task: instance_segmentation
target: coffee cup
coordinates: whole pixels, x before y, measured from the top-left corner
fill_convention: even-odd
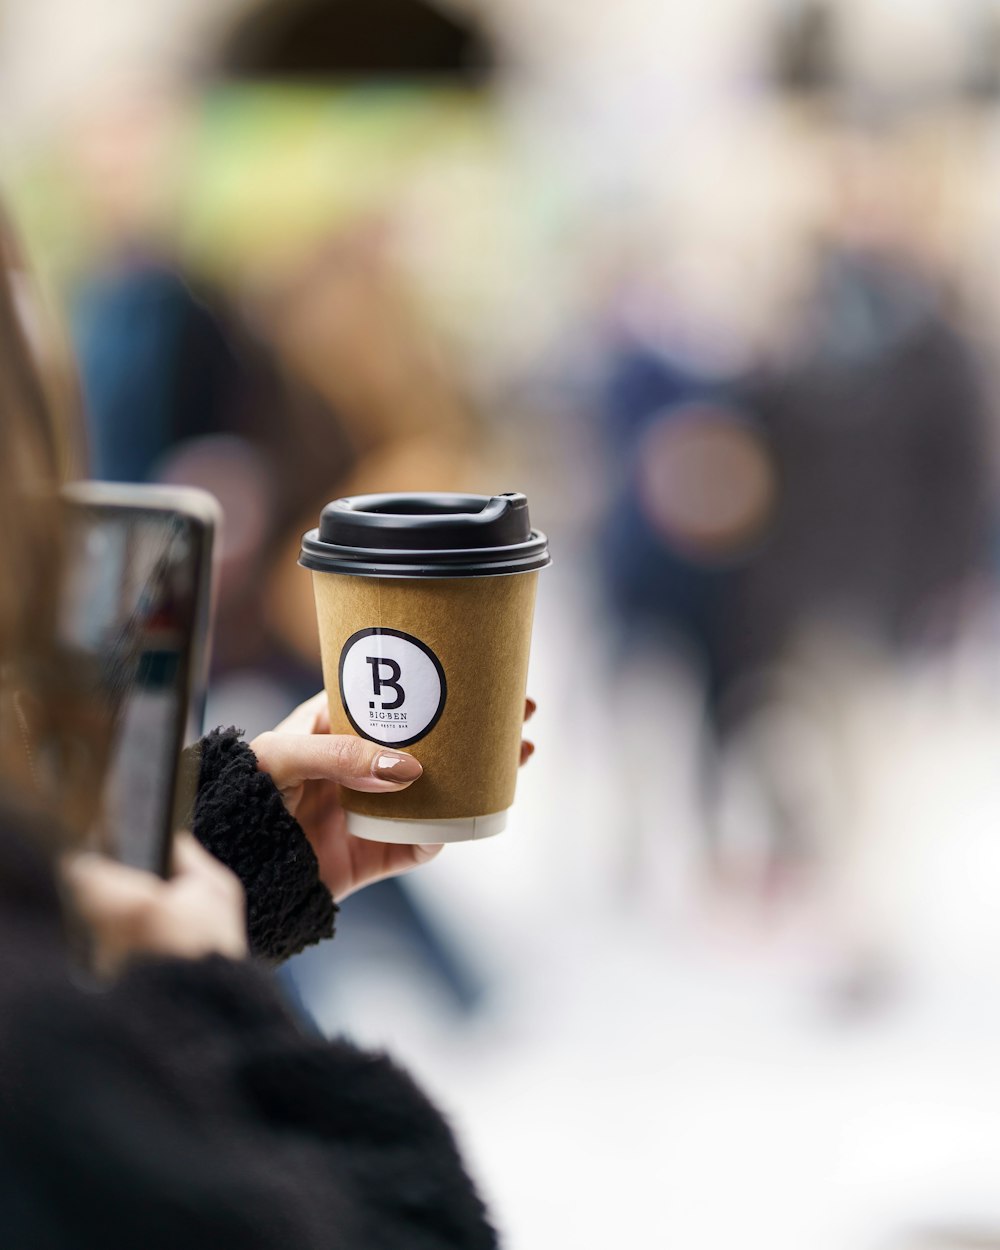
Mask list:
[[[546,536],[532,528],[524,494],[474,495],[415,493],[354,496],[333,501],[322,510],[319,526],[303,537],[300,563],[313,573],[325,685],[329,701],[331,732],[352,734],[411,753],[423,764],[422,778],[402,792],[373,794],[344,789],[343,798],[350,833],[376,841],[419,844],[471,840],[494,835],[504,829],[516,786],[535,595],[538,571],[550,563]]]

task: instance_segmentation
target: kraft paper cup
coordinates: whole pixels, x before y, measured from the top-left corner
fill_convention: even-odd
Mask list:
[[[349,831],[358,836],[384,842],[429,843],[478,839],[501,832],[514,797],[518,768],[537,573],[549,563],[547,539],[532,528],[524,495],[481,496],[413,494],[360,496],[334,501],[323,510],[320,526],[304,536],[300,563],[312,570],[332,732],[353,734],[412,754],[423,764],[423,777],[404,791],[385,795],[343,791]]]

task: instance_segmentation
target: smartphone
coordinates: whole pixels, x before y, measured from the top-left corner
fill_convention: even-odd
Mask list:
[[[97,775],[91,845],[134,867],[167,876],[173,833],[193,805],[193,794],[182,793],[180,761],[183,746],[201,736],[207,686],[214,539],[221,520],[219,505],[209,493],[191,488],[89,482],[69,484],[62,492],[68,511],[64,585],[59,628],[59,644],[73,665],[87,707],[88,743]]]

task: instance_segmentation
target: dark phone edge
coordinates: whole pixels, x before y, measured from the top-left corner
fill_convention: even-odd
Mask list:
[[[212,562],[215,527],[213,520],[177,511],[176,516],[183,519],[190,530],[197,555],[194,569],[195,605],[191,628],[184,650],[183,673],[184,706],[178,721],[171,786],[172,801],[168,810],[167,828],[163,837],[160,875],[166,879],[170,874],[170,857],[174,837],[193,816],[197,788],[197,769],[190,769],[185,773],[181,767],[183,753],[187,745],[188,731],[194,729],[195,741],[203,734],[208,691],[208,675],[211,652],[211,624],[213,605]],[[192,780],[191,793],[181,791],[181,776],[189,776]]]

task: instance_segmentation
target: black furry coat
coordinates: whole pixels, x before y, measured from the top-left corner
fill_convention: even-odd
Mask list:
[[[71,976],[54,881],[29,817],[0,811],[0,1248],[13,1250],[486,1250],[497,1242],[443,1120],[408,1077],[385,1058],[307,1034],[287,1009],[267,970],[258,962],[155,960],[136,965],[110,989],[86,988]],[[247,887],[252,948],[271,961],[332,933],[335,908],[318,880],[312,849],[245,745],[231,732],[204,741],[195,833],[239,872]]]

